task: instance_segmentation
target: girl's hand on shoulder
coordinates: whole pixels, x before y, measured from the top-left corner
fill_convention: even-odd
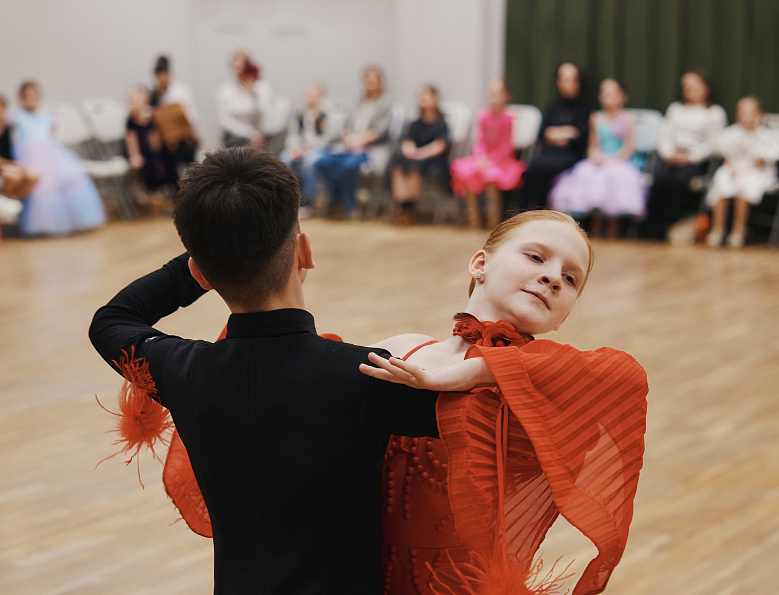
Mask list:
[[[374,353],[370,353],[368,358],[377,368],[362,363],[359,368],[362,373],[380,380],[407,385],[413,388],[437,391],[448,391],[465,392],[480,386],[495,385],[495,379],[485,360],[478,357],[465,360],[454,365],[444,367],[437,370],[428,370],[394,357],[387,360]]]

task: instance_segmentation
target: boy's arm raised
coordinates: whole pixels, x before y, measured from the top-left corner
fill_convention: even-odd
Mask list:
[[[95,348],[104,360],[115,369],[123,351],[129,352],[134,346],[137,350],[143,343],[165,334],[153,328],[160,319],[174,312],[180,307],[188,306],[206,292],[191,275],[188,265],[189,255],[185,253],[172,260],[159,269],[133,282],[122,290],[104,306],[96,312],[89,329],[89,338]]]

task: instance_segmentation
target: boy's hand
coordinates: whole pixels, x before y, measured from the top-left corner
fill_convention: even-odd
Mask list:
[[[404,384],[413,388],[430,390],[439,392],[446,391],[466,392],[478,387],[496,385],[495,379],[485,360],[479,357],[468,359],[454,365],[444,367],[434,371],[430,371],[400,359],[393,357],[388,360],[374,353],[369,353],[368,358],[377,368],[364,364],[360,364],[360,371],[365,374],[381,380],[397,383]]]

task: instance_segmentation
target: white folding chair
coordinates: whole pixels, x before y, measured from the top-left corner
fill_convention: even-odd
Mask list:
[[[391,197],[387,192],[387,178],[388,174],[387,167],[392,156],[397,151],[406,123],[406,107],[399,103],[391,105],[391,118],[387,133],[387,139],[385,143],[369,148],[369,161],[362,166],[361,170],[364,175],[372,179],[372,184],[368,190],[369,198],[365,207],[364,219],[369,220],[375,219],[382,209],[386,215],[391,214],[393,205]]]
[[[268,151],[278,156],[283,149],[289,122],[292,112],[292,103],[287,97],[279,95],[275,95],[272,100],[270,108],[262,116],[261,126],[262,132],[266,138],[266,146]]]
[[[468,105],[462,102],[449,100],[441,102],[440,108],[448,127],[450,144],[448,156],[449,163],[458,158],[467,156],[471,151],[473,119],[472,111]],[[458,224],[461,219],[461,207],[460,200],[452,194],[448,188],[442,189],[440,183],[428,182],[423,179],[423,186],[420,196],[420,203],[428,195],[432,196],[434,201],[432,224],[437,225],[445,223],[448,219]]]
[[[513,115],[514,119],[512,130],[514,149],[524,154],[523,158],[529,160],[529,155],[536,143],[539,130],[542,122],[543,116],[541,111],[536,106],[528,104],[510,104],[506,106],[506,110]]]
[[[58,103],[51,106],[55,119],[54,138],[62,144],[70,148],[80,156],[82,165],[98,187],[104,200],[114,205],[120,217],[125,220],[135,218],[135,207],[130,197],[123,189],[122,181],[130,169],[126,159],[120,156],[108,157],[105,153],[102,142],[90,128],[83,112],[70,103]]]

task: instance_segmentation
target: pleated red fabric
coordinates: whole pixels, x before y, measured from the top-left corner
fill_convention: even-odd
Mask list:
[[[402,438],[395,438],[388,450],[385,467],[385,494],[389,496],[390,472],[395,492],[402,485],[402,515],[394,507],[385,506],[385,594],[394,595],[453,593],[512,593],[497,584],[509,568],[535,576],[533,558],[551,525],[560,513],[598,547],[598,556],[590,562],[574,589],[574,595],[587,595],[602,592],[626,545],[644,447],[647,385],[645,372],[631,356],[609,348],[586,351],[544,340],[537,340],[520,347],[471,347],[466,357],[483,356],[497,379],[499,390],[486,389],[468,393],[445,393],[438,400],[437,412],[441,440],[426,440],[424,450],[404,451]],[[434,469],[447,468],[446,481],[418,481]],[[538,592],[554,592],[546,589],[556,579],[551,574]],[[430,517],[420,523],[419,516]]]

